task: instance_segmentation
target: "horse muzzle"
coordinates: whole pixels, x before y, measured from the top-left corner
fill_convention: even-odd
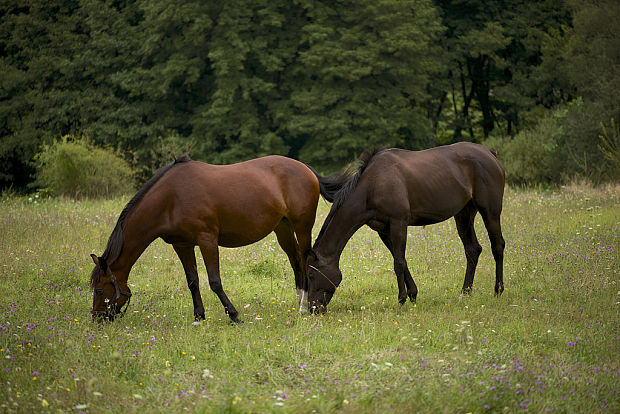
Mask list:
[[[325,305],[314,305],[309,307],[309,312],[316,315],[321,315],[326,313],[327,311],[327,306]]]
[[[103,323],[104,322],[112,322],[114,319],[114,314],[107,310],[92,310],[90,311],[91,315],[91,319],[95,322]]]

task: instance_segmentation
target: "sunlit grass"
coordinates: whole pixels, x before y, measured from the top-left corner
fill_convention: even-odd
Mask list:
[[[483,248],[471,298],[459,296],[465,269],[464,253],[453,222],[409,230],[407,261],[419,288],[418,304],[399,306],[391,256],[373,231],[361,229],[349,243],[342,256],[343,281],[330,305],[330,312],[321,317],[297,313],[292,272],[273,235],[256,244],[238,249],[221,249],[222,283],[246,324],[239,327],[230,325],[216,296],[209,289],[203,265],[199,267],[207,321],[192,326],[192,303],[180,263],[171,247],[157,240],[136,263],[129,280],[134,295],[127,315],[111,324],[97,325],[88,319],[93,297],[87,282],[91,267],[90,253],[101,253],[125,200],[74,203],[70,200],[4,199],[0,201],[0,381],[0,410],[4,412],[46,411],[134,411],[167,412],[187,409],[200,412],[404,412],[438,412],[557,411],[619,411],[620,291],[620,196],[618,186],[599,189],[576,185],[556,191],[507,189],[502,222],[506,241],[505,292],[499,300],[493,296],[494,266],[485,229],[478,217],[476,229]],[[329,207],[321,201],[315,236]]]

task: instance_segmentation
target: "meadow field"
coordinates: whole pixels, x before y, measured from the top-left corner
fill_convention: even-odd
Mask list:
[[[391,256],[376,234],[364,227],[351,239],[341,258],[343,281],[324,316],[300,314],[296,308],[293,273],[273,234],[256,244],[238,249],[221,249],[222,283],[245,324],[231,326],[216,296],[209,289],[199,254],[202,293],[208,320],[193,326],[192,303],[181,265],[172,248],[159,239],[149,247],[134,267],[129,282],[134,295],[126,316],[111,323],[91,323],[92,290],[87,286],[92,266],[89,253],[101,254],[118,216],[128,198],[106,201],[79,201],[8,196],[0,199],[0,412],[110,412],[281,413],[524,412],[619,412],[620,404],[620,186],[596,188],[577,184],[553,190],[507,189],[502,220],[505,240],[505,292],[501,298],[493,297],[494,265],[486,232],[479,216],[475,227],[483,249],[471,297],[460,297],[466,262],[453,220],[427,227],[409,229],[407,256],[410,270],[419,287],[418,303],[399,306]],[[315,237],[330,205],[320,200],[314,233]]]

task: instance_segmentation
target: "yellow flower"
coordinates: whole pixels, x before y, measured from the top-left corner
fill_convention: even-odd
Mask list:
[[[42,407],[48,407],[49,405],[50,404],[46,401],[48,400],[43,399],[41,402]]]

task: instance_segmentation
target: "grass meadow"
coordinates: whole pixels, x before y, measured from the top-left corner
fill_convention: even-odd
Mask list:
[[[478,216],[476,227],[483,248],[471,297],[460,297],[466,262],[453,220],[425,228],[409,228],[407,260],[419,288],[418,303],[399,306],[391,256],[373,231],[363,227],[348,244],[340,261],[344,279],[324,316],[301,315],[296,308],[293,273],[273,234],[256,244],[239,249],[220,249],[223,286],[246,324],[232,327],[209,286],[198,254],[202,293],[208,320],[193,326],[191,299],[181,265],[172,248],[159,240],[150,246],[133,268],[129,281],[134,296],[126,316],[108,324],[91,323],[92,290],[87,287],[92,264],[89,253],[101,254],[126,199],[90,201],[8,197],[0,199],[0,412],[157,412],[238,413],[261,412],[303,413],[476,412],[619,412],[620,404],[620,186],[595,189],[583,184],[553,190],[507,189],[502,220],[505,240],[505,292],[501,298],[493,297],[494,265],[486,232]],[[330,205],[320,200],[315,237]]]

